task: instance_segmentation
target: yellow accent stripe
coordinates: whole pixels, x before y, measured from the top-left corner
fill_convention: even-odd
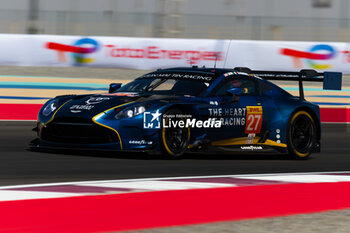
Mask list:
[[[64,105],[72,100],[72,99],[69,100],[64,103],[55,111],[50,120],[43,124],[46,125],[52,121],[53,121],[54,118],[56,114]]]
[[[222,146],[241,145],[246,145],[246,143],[247,137],[238,137],[240,138],[235,138],[227,139],[211,142],[211,145],[214,146]],[[287,145],[283,143],[278,143],[272,140],[268,139],[263,143],[259,143],[260,137],[255,137],[252,144],[263,145],[274,146],[283,147],[287,147]]]
[[[211,145],[214,146],[225,146],[234,145],[247,144],[245,143],[247,138],[245,137],[241,137],[239,138],[233,138],[227,139],[216,141],[211,142]]]
[[[268,139],[263,143],[256,143],[259,145],[263,145],[274,146],[286,148],[287,146],[286,144],[282,143],[278,143],[272,140]]]
[[[120,136],[117,130],[115,130],[115,129],[108,126],[100,123],[98,122],[94,119],[96,117],[92,118],[93,122],[99,125],[107,128],[115,132],[117,135],[119,139],[120,145],[120,149],[123,150],[121,137]]]
[[[125,105],[130,104],[136,102],[134,101],[126,103],[116,106],[117,107],[113,107],[102,112],[94,116],[92,119],[93,122],[99,125],[109,129],[115,132],[117,135],[119,139],[120,145],[120,149],[123,150],[122,142],[121,137],[119,133],[116,129],[113,128],[98,122],[97,122],[95,118],[99,117],[102,114],[108,111]]]
[[[106,110],[96,115],[95,117],[100,114],[104,113],[113,109],[115,109],[122,106],[133,103],[136,101],[132,101],[130,102],[129,102],[116,106]]]

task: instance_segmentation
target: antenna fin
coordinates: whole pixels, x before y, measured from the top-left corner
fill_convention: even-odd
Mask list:
[[[217,58],[218,60],[218,55],[219,54],[215,53],[215,59],[214,68],[216,68]]]

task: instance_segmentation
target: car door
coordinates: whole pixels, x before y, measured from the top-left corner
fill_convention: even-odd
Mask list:
[[[256,100],[257,94],[257,83],[255,79],[244,75],[229,75],[214,89],[210,95],[211,98],[215,98],[218,104],[209,107],[208,110],[209,117],[219,119],[221,122],[221,128],[217,129],[209,129],[207,138],[213,141],[219,141],[223,142],[223,146],[226,145],[228,146],[241,143],[245,144],[249,135],[260,133],[262,121],[262,106],[259,106]],[[241,88],[243,92],[241,96],[233,95],[226,91],[231,88]]]

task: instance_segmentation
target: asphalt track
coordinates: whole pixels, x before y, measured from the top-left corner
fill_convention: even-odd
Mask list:
[[[136,178],[218,175],[237,174],[309,172],[344,171],[350,170],[350,125],[331,124],[323,125],[322,152],[313,156],[309,161],[298,161],[290,160],[280,155],[218,155],[188,154],[181,160],[166,160],[160,157],[150,156],[143,154],[135,154],[96,152],[82,152],[78,153],[70,152],[61,153],[45,152],[34,152],[28,150],[28,143],[35,137],[35,133],[30,130],[34,127],[35,122],[10,122],[2,121],[0,125],[0,186],[6,185],[40,183],[72,181],[119,179]]]

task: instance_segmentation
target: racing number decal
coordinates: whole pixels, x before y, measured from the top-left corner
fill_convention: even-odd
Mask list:
[[[260,106],[247,106],[246,125],[245,130],[245,134],[256,133],[260,133],[261,129],[263,115],[262,112],[262,107]]]

